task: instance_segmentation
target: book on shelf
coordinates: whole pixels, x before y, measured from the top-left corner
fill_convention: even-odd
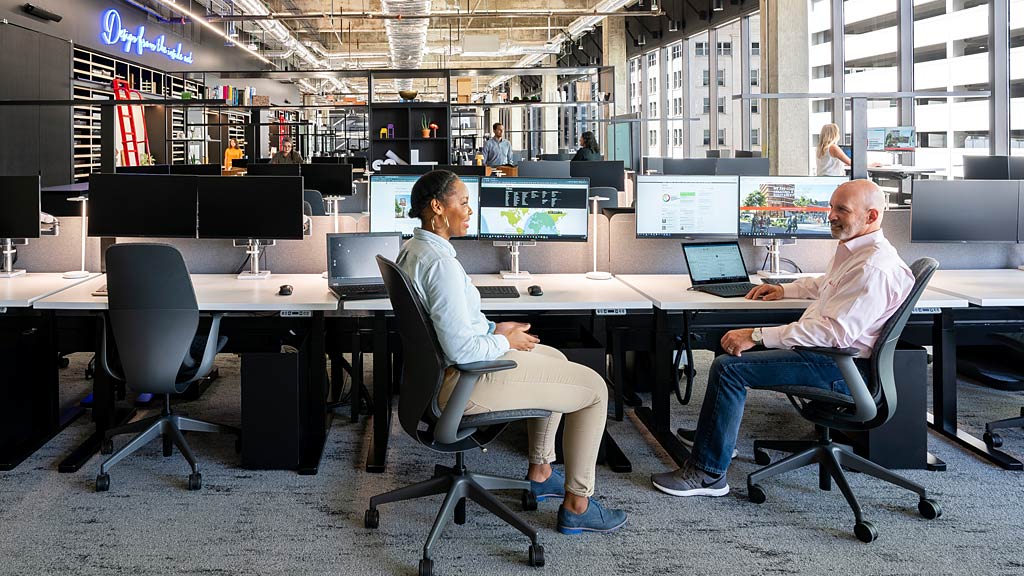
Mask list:
[[[254,105],[253,99],[258,98],[255,92],[255,88],[250,86],[243,87],[223,86],[214,86],[209,91],[208,97],[211,99],[224,100],[228,105],[237,106],[249,106]]]

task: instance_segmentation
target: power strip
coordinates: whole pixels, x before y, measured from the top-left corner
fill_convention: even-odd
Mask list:
[[[615,309],[596,309],[595,313],[599,316],[607,316],[612,315],[617,316],[622,315],[626,315],[626,310],[617,308]]]
[[[312,315],[311,311],[301,310],[284,310],[280,311],[280,317],[302,317],[304,318],[313,316]]]

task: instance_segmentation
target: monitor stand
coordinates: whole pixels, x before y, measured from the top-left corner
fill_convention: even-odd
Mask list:
[[[757,272],[758,276],[774,279],[794,279],[800,277],[797,273],[781,271],[781,246],[784,244],[794,244],[796,240],[790,240],[774,239],[768,240],[754,239],[754,245],[759,245],[766,246],[768,250],[769,262],[769,270],[760,270]]]
[[[531,275],[528,271],[520,270],[519,266],[520,246],[531,246],[536,244],[532,242],[508,241],[510,242],[495,242],[495,246],[507,246],[510,254],[511,262],[510,270],[504,270],[500,271],[502,278],[508,280],[523,280],[530,279]]]
[[[250,262],[250,270],[247,272],[243,272],[238,275],[236,279],[243,280],[260,280],[269,278],[272,273],[268,270],[260,270],[259,263],[260,250],[261,246],[268,246],[273,244],[271,243],[264,244],[258,239],[248,239],[246,246]]]
[[[14,257],[16,252],[12,238],[5,238],[2,243],[2,260],[0,260],[0,278],[11,278],[17,276],[26,274],[26,270],[16,270],[13,268],[14,264]]]

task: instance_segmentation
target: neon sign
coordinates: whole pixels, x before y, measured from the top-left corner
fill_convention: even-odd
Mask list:
[[[161,35],[152,40],[145,37],[146,30],[145,26],[139,26],[134,33],[123,26],[120,14],[117,9],[109,9],[103,14],[101,19],[102,31],[100,37],[103,42],[108,45],[121,44],[124,53],[135,53],[140,56],[147,51],[161,54],[173,61],[182,62],[186,64],[193,64],[192,52],[183,53],[181,42],[172,48],[165,45],[165,35]]]

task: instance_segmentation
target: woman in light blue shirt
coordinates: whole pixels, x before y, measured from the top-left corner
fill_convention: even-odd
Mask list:
[[[516,361],[516,369],[486,374],[479,379],[466,407],[466,414],[531,408],[552,411],[551,417],[528,421],[529,448],[527,477],[538,502],[550,498],[563,498],[557,521],[558,530],[565,534],[615,531],[627,522],[624,511],[605,508],[591,497],[594,491],[596,459],[606,421],[607,389],[604,379],[591,369],[568,361],[559,350],[540,344],[538,338],[528,332],[530,325],[516,322],[491,323],[481,312],[480,295],[458,260],[449,238],[466,235],[472,215],[467,188],[453,172],[438,170],[422,176],[412,188],[409,216],[420,218],[421,224],[399,254],[397,263],[410,278],[430,317],[448,365],[502,359]],[[563,441],[566,475],[553,470],[555,434],[563,413],[566,419]],[[459,377],[456,369],[448,368],[438,401],[444,407]]]

